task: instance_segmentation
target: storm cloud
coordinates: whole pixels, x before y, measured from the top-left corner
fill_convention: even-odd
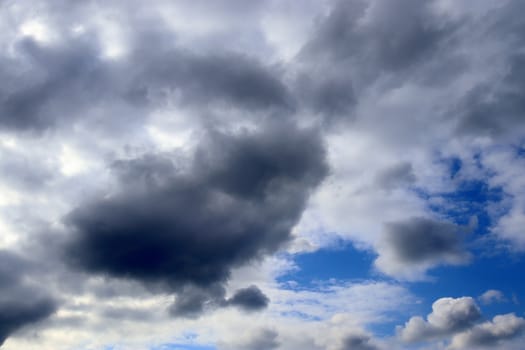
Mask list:
[[[24,327],[42,320],[46,319],[56,311],[58,304],[42,287],[26,281],[28,275],[36,271],[30,272],[33,268],[32,263],[8,251],[0,250],[0,347],[11,334]]]
[[[67,243],[66,260],[71,266],[87,272],[137,280],[146,284],[159,285],[172,291],[183,292],[186,285],[204,289],[226,282],[232,269],[274,252],[290,239],[290,230],[299,218],[309,194],[320,182],[327,173],[322,144],[316,133],[289,125],[286,129],[269,126],[264,130],[233,135],[212,131],[204,144],[199,147],[186,171],[177,168],[170,158],[159,155],[148,155],[141,158],[115,162],[113,168],[121,187],[114,193],[82,204],[67,216],[66,221],[73,232],[72,239]],[[253,289],[248,289],[233,297],[231,302],[248,308],[259,307],[264,299]],[[206,297],[193,293],[190,298],[176,301],[175,308],[181,310],[198,311]]]

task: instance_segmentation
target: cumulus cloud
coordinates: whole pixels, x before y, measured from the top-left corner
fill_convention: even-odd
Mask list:
[[[446,337],[470,327],[481,318],[481,312],[472,297],[462,297],[457,299],[451,298],[442,298],[435,301],[432,306],[432,313],[426,316],[426,320],[418,316],[412,317],[404,326],[397,329],[402,340],[406,342],[415,342],[433,339],[441,337]]]
[[[510,340],[521,336],[525,334],[525,319],[518,317],[514,314],[499,315],[495,316],[492,320],[480,324],[466,331],[454,336],[450,348],[453,349],[467,349],[490,348],[497,348],[501,349],[504,344]]]
[[[422,342],[427,342],[438,339],[444,339],[448,344],[447,349],[460,349],[501,348],[510,349],[519,348],[514,346],[511,340],[521,337],[525,331],[525,319],[512,313],[494,316],[493,320],[482,322],[482,313],[472,297],[463,297],[461,298],[440,298],[432,306],[433,311],[427,316],[426,320],[418,316],[413,317],[402,327],[398,327],[398,335],[405,343]]]

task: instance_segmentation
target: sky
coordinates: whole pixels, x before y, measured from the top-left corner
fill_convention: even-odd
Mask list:
[[[0,0],[0,297],[0,349],[5,350],[354,350],[411,349],[416,350],[521,349],[525,336],[525,105],[525,1],[516,0],[151,0]]]

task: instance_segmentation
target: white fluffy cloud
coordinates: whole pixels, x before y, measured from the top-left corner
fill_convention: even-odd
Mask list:
[[[452,340],[451,349],[463,349],[494,348],[518,348],[519,345],[506,344],[509,340],[525,335],[525,319],[514,314],[496,315],[492,320],[480,324],[466,331],[454,336]]]
[[[427,316],[426,320],[419,316],[413,317],[406,323],[404,327],[399,328],[399,334],[402,340],[409,342],[414,342],[449,336],[459,331],[471,327],[481,316],[481,312],[479,308],[471,297],[455,298],[441,298],[434,302],[432,306],[432,312]]]
[[[482,322],[481,311],[472,297],[463,297],[461,298],[443,298],[436,300],[432,306],[432,312],[424,319],[418,316],[413,317],[402,327],[398,327],[398,336],[406,343],[428,342],[432,343],[437,340],[444,339],[447,349],[476,349],[483,348],[518,349],[519,347],[513,340],[524,335],[525,327],[525,319],[512,313],[494,316],[493,320]]]

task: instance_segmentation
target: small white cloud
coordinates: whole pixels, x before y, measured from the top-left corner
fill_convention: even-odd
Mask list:
[[[505,300],[504,294],[501,291],[492,289],[488,290],[482,294],[479,298],[479,299],[482,303],[487,305],[490,304],[495,303],[504,302]]]

